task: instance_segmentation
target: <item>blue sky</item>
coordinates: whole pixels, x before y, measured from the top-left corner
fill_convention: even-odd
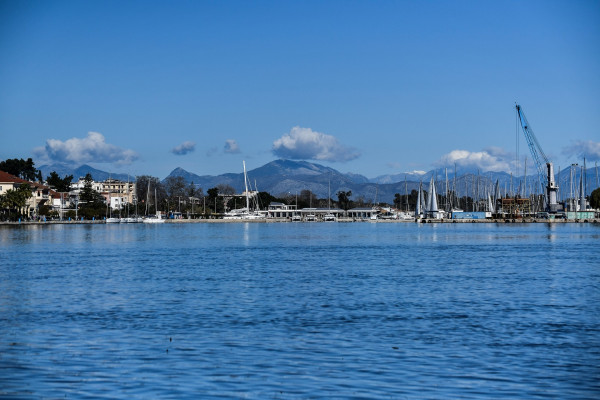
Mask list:
[[[103,170],[164,177],[177,166],[201,175],[240,171],[243,159],[251,169],[278,158],[304,159],[372,177],[460,163],[488,170],[509,170],[514,167],[516,148],[514,103],[520,102],[545,152],[560,166],[580,161],[583,153],[591,163],[600,159],[600,1],[425,1],[272,1],[186,1],[160,2],[0,1],[0,159],[33,157],[37,165],[52,162],[88,163]],[[519,154],[531,158],[521,132]]]

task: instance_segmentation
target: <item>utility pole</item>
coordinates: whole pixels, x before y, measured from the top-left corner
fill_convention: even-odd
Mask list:
[[[405,176],[405,205],[406,209],[405,212],[408,212],[409,210],[408,197],[407,186],[406,173]]]
[[[527,157],[525,157],[524,164],[524,189],[523,196],[524,198],[527,197],[527,161]]]
[[[584,156],[583,173],[583,181],[584,199],[587,195],[587,173],[586,160]]]
[[[570,178],[570,190],[569,207],[569,211],[576,211],[575,202],[574,183],[573,183],[576,177],[574,176],[576,173],[576,168],[579,164],[574,163],[572,165],[571,163]]]

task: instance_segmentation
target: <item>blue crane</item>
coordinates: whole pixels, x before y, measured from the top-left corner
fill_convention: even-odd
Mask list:
[[[556,213],[558,209],[557,196],[558,187],[554,179],[553,164],[545,154],[524,114],[520,105],[516,104],[516,108],[519,120],[525,137],[537,168],[540,180],[545,188],[546,190],[545,196],[546,210],[552,213]]]

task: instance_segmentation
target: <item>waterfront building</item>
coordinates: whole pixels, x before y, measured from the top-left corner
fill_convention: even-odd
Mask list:
[[[379,210],[375,208],[371,207],[357,207],[349,210],[347,212],[348,217],[358,220],[364,219],[365,220],[372,219],[379,214]]]
[[[299,213],[295,205],[288,205],[278,202],[271,202],[268,207],[267,214],[267,218],[289,218],[291,219],[294,215],[298,215]]]
[[[59,198],[60,194],[56,192],[49,187],[40,183],[28,181],[17,177],[3,171],[0,171],[0,195],[3,195],[10,190],[17,190],[21,185],[26,184],[30,186],[31,190],[31,196],[26,201],[23,212],[26,215],[31,218],[36,217],[40,206],[47,205],[51,207],[53,206],[54,199]]]
[[[119,209],[123,207],[127,204],[134,204],[137,199],[136,196],[136,186],[135,182],[128,182],[115,179],[108,179],[104,181],[92,181],[92,189],[100,193],[104,197],[104,201],[109,204],[112,209]],[[79,195],[85,184],[84,178],[80,178],[78,181],[71,184],[71,189],[70,196],[73,203]]]

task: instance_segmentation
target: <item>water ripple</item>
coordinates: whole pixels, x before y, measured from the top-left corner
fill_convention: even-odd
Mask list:
[[[162,226],[60,226],[0,228],[0,397],[13,398],[282,398],[463,398],[467,399],[510,398],[597,398],[600,394],[600,255],[597,249],[600,227],[592,224],[505,224],[166,224]]]

